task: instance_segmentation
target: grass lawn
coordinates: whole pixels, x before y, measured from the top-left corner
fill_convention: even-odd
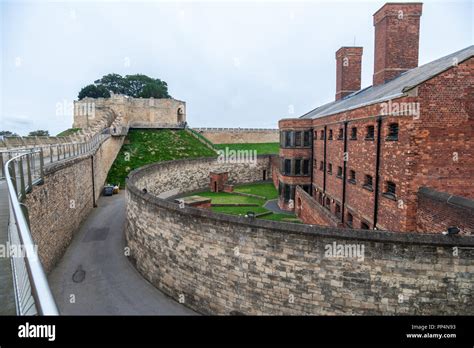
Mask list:
[[[269,211],[264,206],[267,200],[272,200],[278,197],[278,193],[272,183],[259,183],[255,184],[247,184],[235,186],[233,191],[263,196],[264,196],[268,199],[264,199],[242,196],[224,192],[203,192],[192,194],[210,198],[212,204],[239,203],[259,204],[259,206],[239,207],[211,207],[212,211],[222,213],[234,215],[244,215],[251,211],[257,214],[264,213]],[[296,218],[294,214],[282,214],[274,213],[272,214],[261,217],[261,219],[289,222],[300,223],[300,220]]]
[[[120,183],[121,187],[125,187],[125,179],[129,172],[135,169],[151,163],[170,160],[189,158],[208,157],[217,156],[215,152],[208,148],[197,139],[184,130],[171,130],[167,129],[159,130],[130,130],[124,143],[108,174],[107,183]]]
[[[234,188],[234,191],[244,193],[257,195],[262,196],[267,198],[267,200],[270,200],[278,198],[278,192],[275,188],[272,183],[260,183],[258,184],[252,184],[240,185]]]
[[[226,146],[230,150],[257,150],[257,155],[270,154],[279,154],[279,143],[243,143],[241,144],[214,144],[215,148],[219,150],[224,150],[225,152]]]

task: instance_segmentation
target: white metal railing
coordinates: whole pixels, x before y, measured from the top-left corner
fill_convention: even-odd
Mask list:
[[[41,183],[44,179],[44,169],[46,165],[85,154],[95,150],[105,140],[111,136],[107,134],[97,134],[88,141],[80,143],[56,145],[61,147],[57,149],[59,154],[48,153],[49,162],[44,155],[45,147],[28,150],[20,150],[2,151],[1,156],[3,165],[3,159],[8,158],[2,167],[3,175],[7,182],[10,213],[10,217],[8,225],[10,246],[15,252],[11,257],[11,261],[13,276],[14,295],[16,304],[17,315],[58,315],[59,313],[39,257],[37,247],[34,242],[30,230],[28,212],[26,207],[22,202],[35,184]]]

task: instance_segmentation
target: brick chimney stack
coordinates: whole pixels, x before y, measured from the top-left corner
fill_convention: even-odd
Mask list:
[[[402,73],[418,66],[419,36],[420,18],[422,14],[422,3],[387,3],[373,15],[374,20],[375,32],[374,70],[373,81],[374,86],[382,84],[398,76]]]
[[[336,53],[336,92],[335,99],[339,100],[356,91],[360,90],[361,86],[361,65],[363,49],[362,47],[341,47]]]

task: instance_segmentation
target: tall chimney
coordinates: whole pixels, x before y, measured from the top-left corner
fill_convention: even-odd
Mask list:
[[[422,3],[387,3],[373,15],[374,20],[375,32],[374,70],[373,81],[374,86],[382,84],[397,77],[402,73],[418,66],[419,36],[420,19],[422,12]]]
[[[341,47],[336,53],[336,92],[335,99],[339,100],[356,91],[360,90],[361,86],[361,64],[363,49],[362,47]]]

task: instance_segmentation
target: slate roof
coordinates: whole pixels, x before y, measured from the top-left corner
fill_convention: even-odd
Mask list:
[[[474,44],[468,47],[436,60],[405,72],[396,78],[383,84],[375,86],[371,86],[351,94],[340,100],[331,102],[318,107],[303,115],[299,118],[308,119],[313,119],[322,117],[353,109],[402,96],[409,90],[437,75],[453,66],[454,58],[459,63],[473,56],[474,56]]]

